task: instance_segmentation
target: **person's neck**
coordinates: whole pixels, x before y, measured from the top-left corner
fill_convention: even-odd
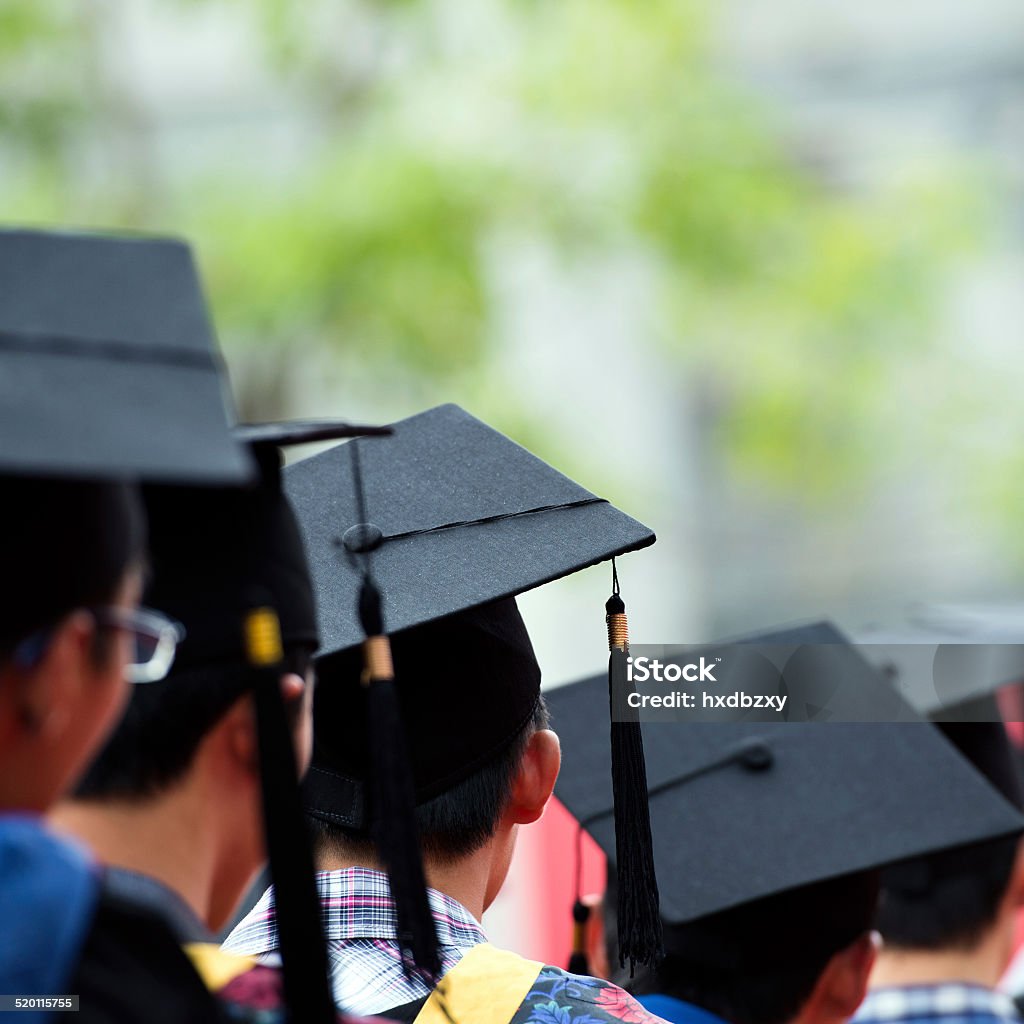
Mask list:
[[[996,927],[990,930],[981,941],[967,949],[949,949],[937,951],[883,947],[878,956],[870,981],[870,988],[898,986],[939,984],[953,982],[968,983],[994,989],[1003,973],[1012,952],[1012,940],[1008,943],[1003,934],[1004,929]]]
[[[123,868],[151,877],[176,893],[204,923],[210,924],[216,874],[216,858],[210,823],[203,820],[202,810],[193,806],[186,793],[174,792],[160,798],[143,802],[111,801],[63,801],[49,816],[54,826],[75,836],[90,846],[99,861],[110,866]]]
[[[440,892],[461,904],[479,923],[490,901],[488,897],[489,883],[493,868],[489,848],[485,847],[472,854],[449,864],[439,864],[425,858],[424,867],[428,886]],[[317,866],[319,870],[330,871],[356,867],[384,871],[383,866],[377,860],[351,857],[340,851],[331,851],[319,855]]]

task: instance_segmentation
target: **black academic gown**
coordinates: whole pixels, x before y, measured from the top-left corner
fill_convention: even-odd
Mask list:
[[[226,1019],[218,1001],[209,991],[181,946],[196,936],[181,934],[183,924],[188,921],[170,899],[162,905],[157,888],[150,888],[149,899],[141,889],[126,884],[123,874],[113,871],[105,877],[93,921],[82,948],[77,970],[67,990],[80,996],[76,1024],[118,1024],[136,1021],[152,1024],[213,1024]]]

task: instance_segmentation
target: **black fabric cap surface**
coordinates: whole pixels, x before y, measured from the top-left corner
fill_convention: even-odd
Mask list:
[[[654,533],[455,405],[444,405],[397,423],[392,437],[358,442],[369,524],[360,524],[349,449],[346,444],[285,468],[285,485],[305,536],[312,563],[323,642],[318,667],[313,764],[303,789],[308,808],[330,820],[360,828],[366,817],[362,780],[366,772],[365,697],[359,685],[362,633],[357,614],[363,539],[372,537],[371,571],[383,597],[384,628],[391,636],[395,673],[419,802],[451,787],[496,753],[527,721],[536,703],[541,675],[514,599],[516,595],[606,559],[652,544]]]
[[[455,405],[444,405],[394,424],[394,436],[359,441],[369,522],[382,540],[372,555],[373,574],[383,596],[385,629],[393,633],[492,601],[516,595],[609,558],[654,543],[653,532]],[[344,544],[358,524],[350,454],[344,444],[285,468],[285,485],[307,542],[317,594],[324,656],[360,643],[363,637],[356,614],[360,564]]]
[[[246,452],[230,435],[226,385],[189,247],[177,240],[32,231],[0,231],[0,469],[10,472],[99,477],[124,476],[164,482],[227,483],[252,477],[253,469]]]
[[[404,729],[413,770],[417,803],[422,803],[457,784],[501,750],[526,725],[538,701],[541,673],[514,599],[506,599],[392,635],[391,642]],[[303,789],[306,806],[320,817],[354,828],[365,828],[364,786],[370,761],[366,723],[366,691],[359,681],[363,658],[359,647],[319,660],[314,716],[314,751],[312,765]]]
[[[891,722],[645,723],[644,730],[654,843],[663,918],[670,924],[684,923],[770,895],[926,853],[1022,831],[1024,820],[926,721]],[[606,679],[597,677],[551,691],[546,697],[562,744],[563,764],[555,793],[609,855],[614,856],[604,699]],[[837,654],[845,652],[842,670],[849,677],[854,665],[841,634],[825,622],[800,632],[804,642],[834,645]],[[748,638],[762,644],[791,642],[788,632]],[[877,684],[877,674],[858,658],[865,683]]]

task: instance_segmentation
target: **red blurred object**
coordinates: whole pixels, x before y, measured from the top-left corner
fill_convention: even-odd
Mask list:
[[[578,828],[577,822],[557,799],[552,798],[540,822],[520,830],[516,854],[517,866],[524,869],[532,884],[528,887],[530,906],[522,908],[528,923],[525,929],[521,953],[531,958],[564,968],[568,964],[572,941],[572,908],[576,895],[574,886],[576,845]],[[582,838],[582,894],[603,894],[606,876],[605,856],[595,842],[585,832]]]

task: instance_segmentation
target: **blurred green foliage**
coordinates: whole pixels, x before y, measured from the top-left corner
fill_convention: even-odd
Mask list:
[[[210,263],[212,292],[231,323],[256,337],[317,336],[343,340],[346,346],[373,351],[414,373],[436,373],[479,356],[486,329],[486,300],[476,253],[481,220],[487,207],[487,182],[470,168],[459,168],[396,144],[350,146],[323,158],[283,189],[266,193],[243,187],[203,192],[195,217],[206,239],[203,250]]]
[[[253,36],[267,92],[300,113],[306,132],[293,149],[268,134],[266,159],[165,159],[156,114],[120,62],[125,4],[4,0],[0,5],[0,215],[4,220],[136,227],[185,233],[199,246],[221,334],[229,345],[286,345],[298,337],[370,361],[389,381],[448,376],[506,398],[508,423],[525,417],[493,366],[493,243],[511,231],[541,241],[566,261],[599,261],[626,247],[647,254],[660,298],[662,357],[713,397],[713,433],[738,475],[804,494],[836,495],[862,476],[897,423],[898,406],[885,383],[891,370],[930,345],[932,307],[951,261],[969,245],[978,220],[971,189],[948,167],[881,192],[830,181],[826,167],[796,150],[763,100],[723,75],[710,50],[714,5],[696,0],[561,0],[477,0],[471,5],[442,0],[148,0],[150,17],[165,12],[185,26],[219,8]]]

